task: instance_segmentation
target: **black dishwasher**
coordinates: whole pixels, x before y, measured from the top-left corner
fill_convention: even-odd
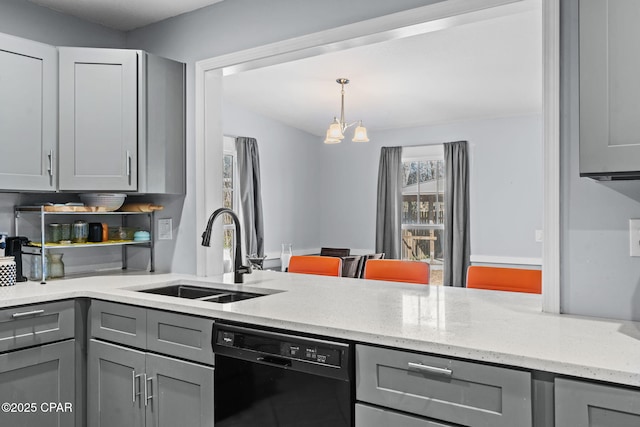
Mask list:
[[[215,354],[215,427],[353,427],[353,411],[352,362],[353,346],[348,343],[264,330],[246,326],[216,323],[214,327],[213,347]]]

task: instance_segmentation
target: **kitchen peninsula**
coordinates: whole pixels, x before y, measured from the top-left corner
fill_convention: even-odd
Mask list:
[[[22,312],[32,305],[61,300],[80,299],[129,305],[219,321],[239,322],[269,328],[354,342],[362,353],[368,348],[388,351],[417,352],[448,360],[509,369],[515,372],[542,374],[553,381],[555,376],[596,384],[617,385],[626,392],[635,393],[640,385],[640,323],[542,313],[540,295],[406,284],[261,271],[246,276],[244,285],[234,285],[232,275],[205,278],[187,275],[165,274],[122,274],[51,281],[46,285],[30,282],[0,288],[0,311],[7,312],[18,306]],[[267,294],[253,299],[222,304],[137,292],[173,283],[220,287]]]

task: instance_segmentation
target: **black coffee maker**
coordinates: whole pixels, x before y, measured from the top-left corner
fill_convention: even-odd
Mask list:
[[[16,237],[7,237],[6,240],[5,256],[13,256],[15,260],[16,266],[16,282],[22,282],[27,281],[27,277],[23,276],[22,248],[29,240],[26,237],[18,236]]]

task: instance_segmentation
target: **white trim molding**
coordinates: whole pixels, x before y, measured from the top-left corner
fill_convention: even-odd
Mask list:
[[[508,265],[515,266],[513,265],[534,266],[542,266],[542,259],[540,258],[511,257],[505,256],[483,255],[471,255],[470,260],[472,264],[489,264],[496,265],[501,264]]]
[[[553,313],[560,313],[560,270],[561,266],[560,253],[560,47],[560,13],[559,0],[543,0],[543,94],[544,170],[543,251],[543,268],[542,279],[543,311]]]

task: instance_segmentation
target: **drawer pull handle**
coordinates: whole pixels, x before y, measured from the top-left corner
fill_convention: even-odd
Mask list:
[[[132,400],[134,404],[137,400],[137,396],[139,396],[143,393],[140,391],[140,379],[142,376],[142,374],[135,375],[135,370],[132,370]],[[138,386],[136,390],[136,381]]]
[[[420,363],[408,362],[408,369],[426,373],[433,374],[448,377],[446,378],[451,378],[453,374],[452,370],[447,368],[442,368],[426,365]]]
[[[53,177],[54,170],[53,169],[53,150],[49,150],[49,152],[47,156],[48,158],[48,166],[47,170],[50,177]]]
[[[153,377],[148,378],[146,372],[144,375],[143,373],[144,379],[144,390],[145,406],[147,406],[149,401],[150,400],[154,397],[152,393],[153,390],[152,385]],[[151,391],[150,393],[147,387],[148,383],[151,387]]]
[[[42,310],[35,310],[26,312],[14,313],[12,316],[12,318],[17,319],[15,318],[20,318],[29,316],[33,316],[41,314],[45,313],[44,312],[44,310],[40,309]]]

